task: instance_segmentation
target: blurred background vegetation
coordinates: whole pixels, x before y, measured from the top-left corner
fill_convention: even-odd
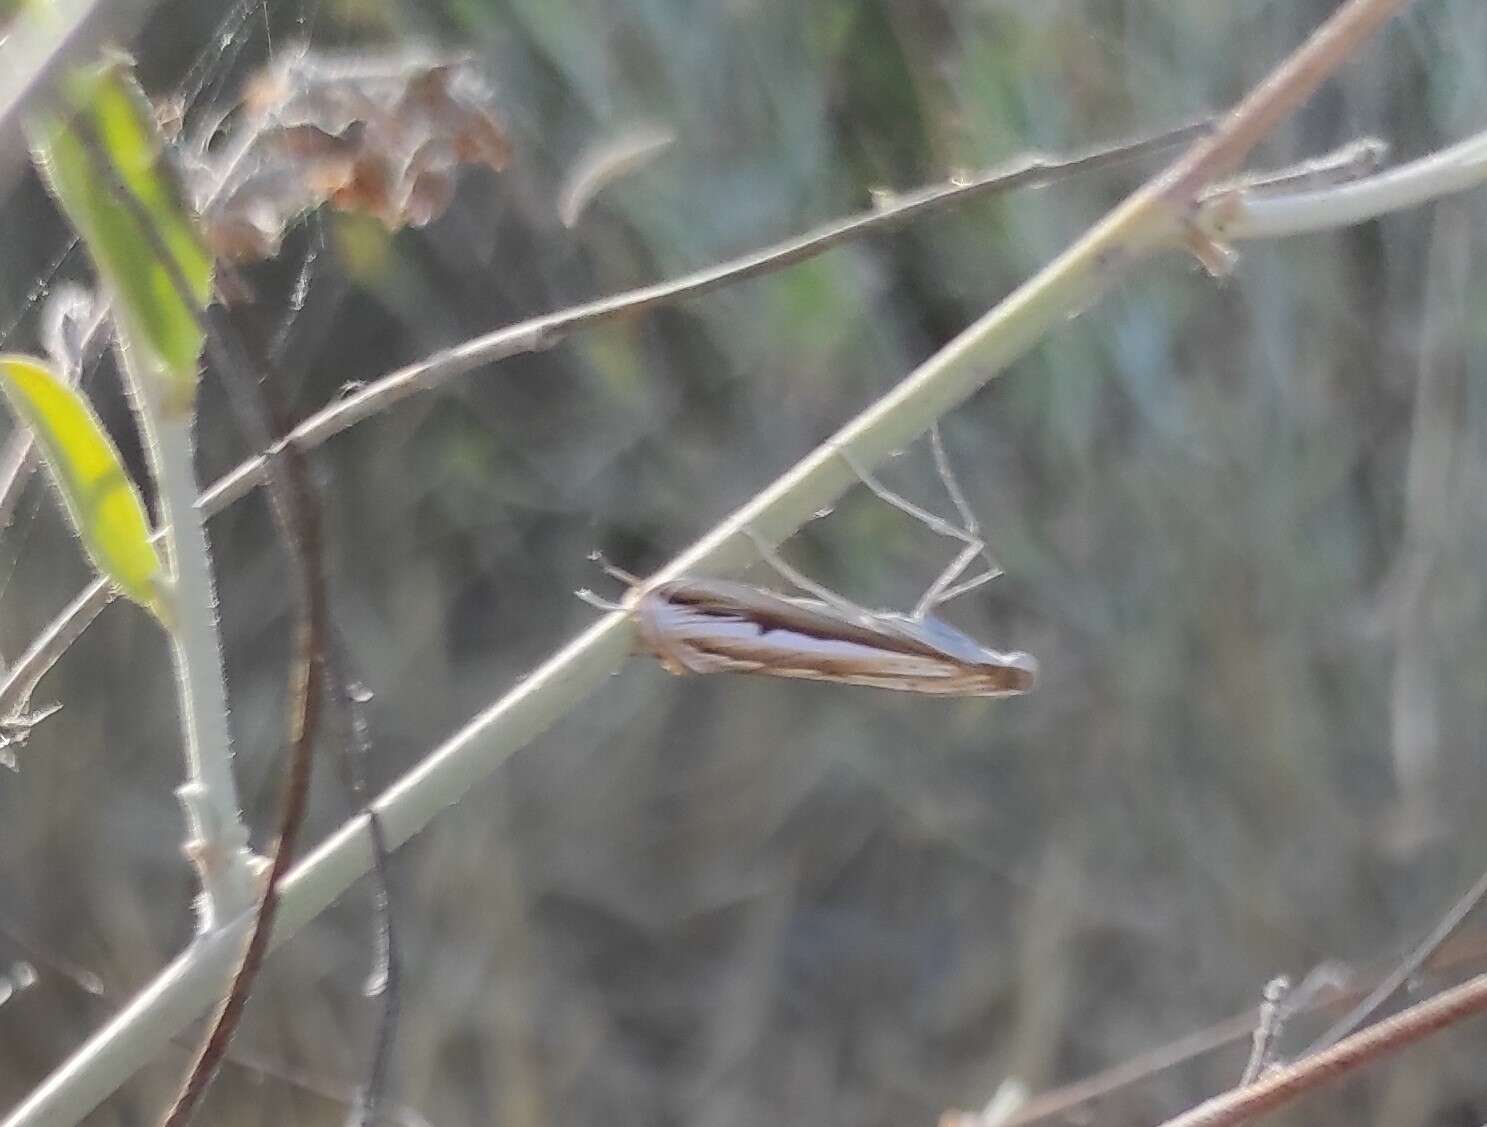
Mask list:
[[[1255,1005],[1266,980],[1336,960],[1362,984],[1422,936],[1487,859],[1487,488],[1482,192],[1348,231],[1247,248],[1234,276],[1218,284],[1175,257],[1140,271],[945,421],[946,442],[1006,576],[946,612],[989,645],[1036,652],[1045,676],[1025,699],[961,702],[748,678],[675,679],[641,658],[396,855],[392,880],[407,975],[392,1088],[406,1123],[928,1125],[948,1106],[978,1107],[1006,1076],[1042,1091],[1112,1065]],[[500,324],[711,263],[908,189],[1036,149],[1065,151],[1173,125],[1229,105],[1336,6],[1329,0],[1154,3],[1150,0],[330,0],[246,5],[161,0],[131,46],[151,93],[196,95],[201,118],[231,103],[245,75],[297,37],[326,50],[470,52],[488,74],[514,145],[509,169],[465,175],[453,209],[430,228],[389,236],[371,221],[328,217],[299,229],[279,261],[251,272],[242,323],[269,341],[308,255],[311,286],[287,339],[285,397],[299,416],[395,366]],[[482,370],[349,431],[317,452],[336,614],[374,699],[374,785],[388,783],[594,617],[571,591],[597,583],[591,548],[644,574],[751,496],[1037,268],[1137,182],[1132,168],[960,207],[786,271]],[[0,1105],[10,1106],[190,938],[191,873],[180,857],[178,732],[166,646],[144,614],[117,604],[95,624],[36,694],[62,703],[0,780],[0,967],[31,962],[40,980],[0,1006]],[[273,959],[203,1123],[336,1123],[364,1071],[377,1006],[360,994],[372,955],[366,882]],[[1372,133],[1404,160],[1483,127],[1487,7],[1469,0],[1421,0],[1259,153],[1276,166]],[[264,500],[255,497],[212,522],[243,801],[262,845],[277,797],[289,585]],[[1449,1034],[1289,1113],[1295,1123],[1474,1124],[1487,1119],[1482,1030]],[[907,607],[945,559],[946,544],[860,489],[786,548],[812,574],[870,605]],[[0,652],[12,659],[87,577],[51,492],[36,480],[0,544]],[[13,187],[0,221],[0,322],[21,318],[6,347],[36,348],[31,294],[70,238],[33,176]],[[1059,1120],[1151,1122],[1237,1081],[1248,1047],[1242,1039]],[[559,193],[594,147],[656,127],[676,139],[564,227]],[[142,1074],[94,1117],[98,1123],[150,1122],[184,1065],[184,1051]],[[211,381],[200,427],[204,481],[248,453]],[[890,484],[946,510],[923,443],[883,470]],[[127,408],[108,360],[90,387],[137,465]],[[1416,992],[1481,966],[1484,934],[1469,931]],[[348,803],[322,758],[311,837],[339,824]],[[1327,1014],[1296,1020],[1279,1049],[1295,1053],[1323,1026]],[[87,279],[76,252],[59,276]]]

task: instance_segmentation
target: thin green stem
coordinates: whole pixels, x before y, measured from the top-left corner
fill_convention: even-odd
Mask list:
[[[196,491],[190,417],[155,418],[148,427],[169,557],[173,565],[174,593],[169,631],[177,676],[188,778],[177,790],[191,830],[185,849],[199,871],[203,893],[199,901],[199,931],[210,931],[252,907],[256,899],[246,828],[241,821],[233,772],[226,695],[210,556],[201,515],[195,504]]]

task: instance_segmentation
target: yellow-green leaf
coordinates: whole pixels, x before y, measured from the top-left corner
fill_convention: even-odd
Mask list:
[[[29,124],[37,162],[56,196],[82,238],[107,287],[130,345],[145,352],[143,365],[131,364],[131,374],[158,383],[150,399],[174,411],[189,410],[194,398],[203,339],[199,315],[211,296],[213,262],[196,222],[163,159],[164,142],[149,104],[123,61],[116,59],[76,72],[66,84],[65,104]]]
[[[160,614],[163,610],[161,561],[151,541],[147,516],[139,494],[124,469],[119,454],[85,398],[39,362],[26,356],[0,356],[0,384],[16,415],[32,431],[82,541],[96,566],[129,597]]]

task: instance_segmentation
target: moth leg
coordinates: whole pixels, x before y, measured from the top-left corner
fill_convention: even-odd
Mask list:
[[[761,559],[793,586],[813,596],[833,609],[855,621],[874,621],[874,616],[868,611],[828,588],[812,580],[789,564],[750,527],[744,526],[741,531],[753,544]]]
[[[971,579],[959,583],[955,582],[976,559],[986,551],[984,545],[978,542],[968,544],[946,567],[926,590],[910,615],[914,620],[921,620],[934,608],[977,588],[1001,575],[1000,569],[984,571]]]
[[[860,480],[881,500],[907,514],[937,533],[967,543],[979,543],[973,533],[969,533],[937,515],[919,506],[889,489],[849,451],[844,448],[838,452]]]
[[[930,434],[931,450],[938,473],[949,497],[964,523],[963,531],[970,539],[981,542],[979,521],[964,494],[955,475],[947,454],[938,422],[931,426]]]
[[[927,589],[916,605],[911,615],[915,620],[924,618],[932,609],[979,587],[1003,573],[990,554],[980,534],[979,524],[953,472],[936,423],[931,429],[931,444],[937,471],[965,527],[959,527],[888,489],[846,449],[840,451],[843,458],[862,481],[878,498],[913,517],[937,533],[961,541],[965,546]],[[978,556],[984,557],[988,565],[986,571],[962,583],[956,582]]]
[[[1003,572],[999,569],[993,571],[987,570],[968,580],[953,585],[938,594],[931,603],[930,607],[938,606],[956,599],[969,592],[1000,576]]]
[[[937,470],[946,491],[963,522],[968,546],[975,543],[987,565],[986,572],[957,585],[953,582],[971,563],[974,555],[965,555],[958,568],[947,568],[921,599],[922,613],[971,591],[1002,574],[1002,569],[990,552],[982,536],[979,522],[956,477],[944,445],[938,422],[931,427],[930,437],[932,453]]]

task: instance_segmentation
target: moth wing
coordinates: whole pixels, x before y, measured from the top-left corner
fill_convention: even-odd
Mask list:
[[[759,663],[737,661],[698,643],[731,625],[740,627],[748,622],[742,617],[711,614],[684,603],[676,603],[659,596],[642,597],[635,608],[638,631],[637,640],[639,648],[654,655],[668,671],[677,675],[756,671]]]
[[[731,614],[756,622],[763,631],[783,629],[797,633],[853,641],[863,645],[882,645],[887,638],[900,639],[900,634],[880,629],[878,615],[843,599],[830,604],[814,598],[787,596],[745,584],[722,580],[681,580],[661,585],[654,589],[656,595],[670,603],[706,607],[709,618]],[[923,643],[905,639],[915,650],[923,650]]]

